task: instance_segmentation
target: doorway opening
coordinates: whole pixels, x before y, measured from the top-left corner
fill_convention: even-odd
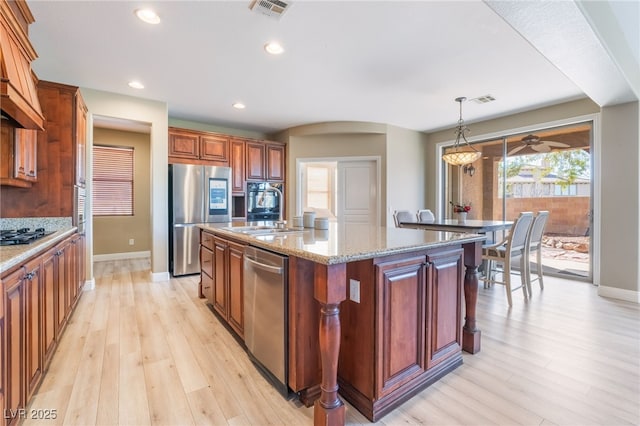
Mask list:
[[[346,157],[342,158],[308,159],[297,159],[297,172],[298,182],[296,198],[296,215],[301,215],[305,211],[315,211],[318,217],[327,217],[334,221],[345,223],[373,225],[380,225],[380,159],[376,157]]]
[[[456,166],[445,164],[443,171],[443,205],[442,217],[452,217],[451,203],[472,203],[469,219],[500,220],[514,220],[520,212],[549,210],[550,214],[543,238],[542,261],[544,274],[564,277],[592,282],[592,222],[593,202],[592,163],[593,123],[589,121],[580,123],[505,136],[473,143],[474,148],[482,153],[481,159],[470,165]]]

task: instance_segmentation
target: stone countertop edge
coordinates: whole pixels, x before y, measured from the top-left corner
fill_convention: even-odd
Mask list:
[[[255,236],[232,231],[224,228],[243,226],[238,222],[231,223],[219,223],[197,224],[200,228],[218,235],[244,242],[250,245],[278,253],[310,260],[321,264],[332,265],[396,254],[400,254],[418,250],[436,248],[456,244],[461,244],[486,240],[486,235],[454,232],[445,232],[400,228],[404,231],[439,234],[445,234],[449,237],[435,241],[404,245],[399,247],[379,247],[341,254],[325,255],[301,248],[288,247],[281,244],[283,236],[273,237],[274,241],[268,241]],[[305,229],[300,232],[312,232],[312,229]]]
[[[0,246],[0,275],[14,267],[22,264],[29,260],[30,258],[40,254],[77,231],[77,227],[74,226],[59,230],[50,235],[36,241],[30,244],[4,246]]]

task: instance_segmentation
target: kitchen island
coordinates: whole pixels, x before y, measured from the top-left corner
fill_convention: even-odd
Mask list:
[[[461,349],[474,354],[480,350],[480,333],[475,324],[475,309],[477,294],[477,268],[481,260],[481,244],[485,237],[480,235],[379,227],[331,222],[329,230],[308,229],[248,234],[240,231],[248,226],[244,223],[201,225],[204,239],[228,240],[231,244],[250,245],[289,256],[288,319],[288,385],[306,403],[315,400],[314,424],[344,424],[345,412],[337,391],[369,419],[375,421],[462,363]]]

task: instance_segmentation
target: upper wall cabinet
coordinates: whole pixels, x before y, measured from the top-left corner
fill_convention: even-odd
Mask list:
[[[87,130],[87,114],[88,110],[79,90],[75,94],[75,112],[74,116],[75,140],[76,171],[75,175],[76,185],[83,187],[86,185],[86,162]]]
[[[28,191],[3,185],[0,189],[0,197],[12,201],[9,203],[0,203],[0,217],[30,217],[35,210],[41,217],[73,217],[74,185],[83,185],[85,180],[86,166],[86,140],[87,128],[86,119],[87,109],[83,101],[78,87],[40,80],[37,87],[40,104],[46,118],[44,131],[14,129],[18,134],[31,132],[37,134],[37,183],[33,182],[31,187]],[[6,139],[12,136],[4,134],[6,130],[3,122],[2,133],[3,147]],[[25,139],[24,144],[35,144],[27,137],[19,136],[17,140]],[[0,156],[4,157],[4,150],[0,150]],[[30,171],[32,167],[27,166],[25,170]]]
[[[37,181],[37,145],[38,131],[30,129],[17,128],[7,123],[3,120],[1,132],[0,149],[0,184],[3,185],[27,188],[32,186],[32,183]]]
[[[232,189],[233,193],[243,193],[245,190],[245,142],[243,139],[231,138],[231,152],[230,165],[232,169]]]
[[[229,161],[229,137],[226,135],[173,128],[169,128],[169,163],[176,163],[204,164],[221,165],[228,165]]]
[[[285,181],[285,145],[277,142],[257,141],[246,142],[246,180],[269,181]]]
[[[28,37],[28,26],[34,22],[34,18],[24,0],[13,0],[9,1],[1,0],[0,5],[0,75],[2,82],[0,86],[0,106],[4,115],[13,118],[19,127],[30,129],[43,130],[45,120],[41,110],[34,79],[31,69],[31,62],[36,59],[37,55]]]

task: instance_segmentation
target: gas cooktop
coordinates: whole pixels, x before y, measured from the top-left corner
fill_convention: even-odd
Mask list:
[[[55,231],[47,231],[43,228],[36,228],[34,231],[29,228],[23,228],[15,230],[0,230],[0,246],[14,245],[25,244],[29,244],[39,239],[52,234]]]

